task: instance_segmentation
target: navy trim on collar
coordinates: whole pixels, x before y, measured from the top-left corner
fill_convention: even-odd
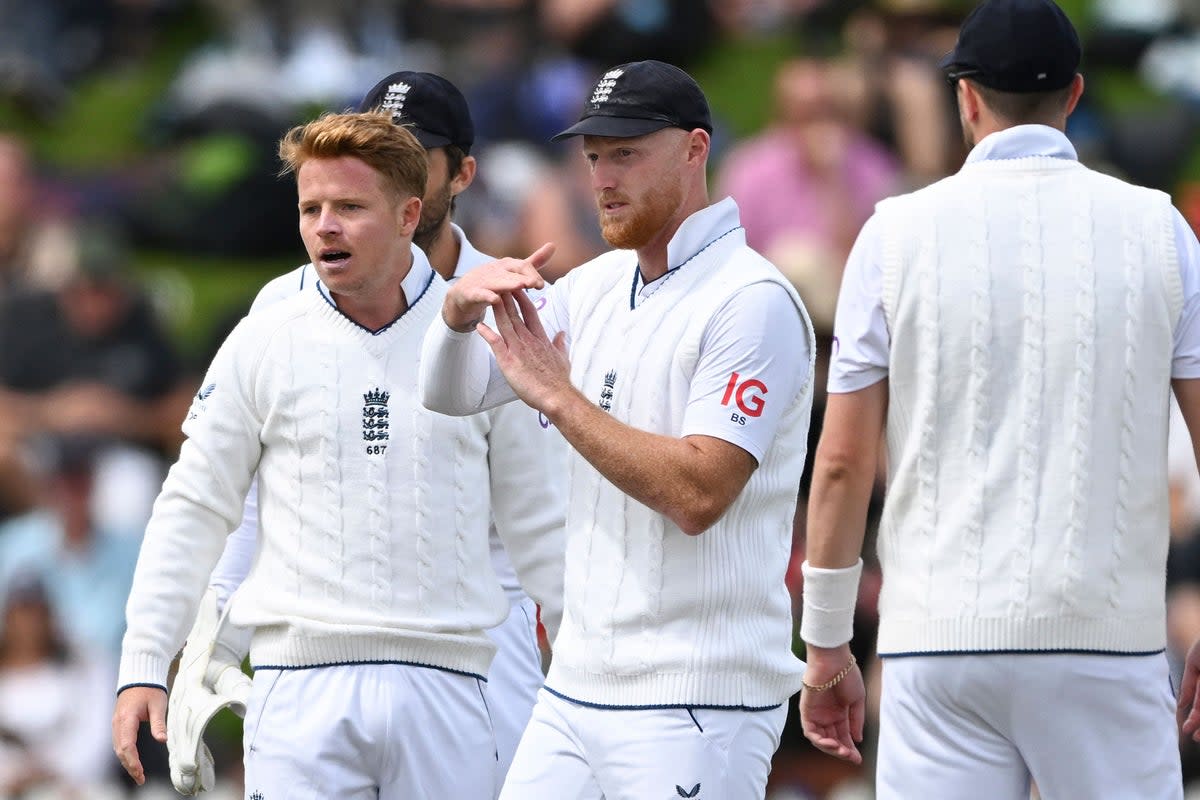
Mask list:
[[[717,242],[738,230],[742,229],[742,225],[737,225],[711,240],[677,266],[669,269],[661,276],[645,286],[649,286],[660,281],[665,281],[675,273]],[[634,271],[630,299],[630,310],[635,309],[639,280],[641,279],[640,264],[637,264]]]
[[[373,335],[379,335],[385,332],[414,308],[426,294],[433,281],[436,271],[431,273],[420,293],[416,299],[408,303],[408,308],[393,320],[377,330],[373,330],[362,325],[341,311],[332,299],[323,283],[318,282],[317,288],[323,299],[339,314],[352,324],[361,329]]]

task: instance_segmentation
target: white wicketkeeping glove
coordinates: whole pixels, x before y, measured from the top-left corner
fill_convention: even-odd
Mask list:
[[[179,668],[168,699],[167,741],[172,782],[179,793],[190,797],[211,789],[216,781],[213,756],[201,737],[207,725],[217,712],[226,706],[244,718],[252,680],[241,670],[241,663],[248,646],[250,631],[227,624],[218,612],[216,592],[210,588],[203,597],[192,629],[180,658]]]

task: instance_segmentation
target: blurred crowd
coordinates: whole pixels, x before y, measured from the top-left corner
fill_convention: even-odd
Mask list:
[[[205,36],[178,59],[163,93],[142,120],[144,157],[104,175],[79,176],[35,156],[37,140],[0,129],[0,798],[99,798],[126,795],[107,736],[126,598],[149,506],[180,443],[179,425],[212,349],[184,352],[170,304],[139,277],[138,255],[146,250],[242,259],[300,254],[292,183],[278,178],[274,143],[285,129],[320,112],[350,107],[379,77],[401,68],[440,72],[463,89],[475,117],[480,188],[463,196],[455,217],[481,251],[522,256],[546,240],[557,242],[555,276],[605,250],[578,145],[550,145],[547,138],[573,121],[603,67],[652,56],[691,70],[710,93],[715,119],[713,187],[739,201],[749,243],[776,263],[805,297],[827,359],[840,272],[857,234],[879,199],[928,184],[956,170],[966,154],[951,93],[936,66],[972,3],[968,0],[373,0],[346,4],[299,0],[60,0],[50,4],[0,0],[0,103],[47,125],[67,112],[82,83],[99,72],[137,69],[183,25],[203,23]],[[1200,2],[1193,0],[1082,0],[1064,4],[1085,37],[1084,72],[1090,88],[1068,131],[1083,161],[1171,193],[1189,221],[1200,223],[1196,136],[1200,96]],[[1200,632],[1200,479],[1182,423],[1172,433],[1172,546],[1169,570],[1169,641],[1176,661]],[[802,738],[794,707],[771,778],[771,800],[870,798],[870,771],[821,755]],[[877,689],[873,605],[880,578],[867,564],[853,646]],[[224,776],[219,796],[239,797],[237,721],[213,731]],[[790,583],[799,609],[806,483],[801,489]],[[736,56],[784,40],[782,54],[765,68],[742,68]],[[236,305],[204,321],[214,345],[245,308]],[[141,796],[172,796],[161,751],[149,786]],[[771,113],[747,130],[744,99],[758,97]],[[1185,744],[1185,779],[1200,780],[1200,752]],[[809,447],[814,450],[824,403],[818,395]],[[249,279],[238,294],[250,298],[258,286]]]

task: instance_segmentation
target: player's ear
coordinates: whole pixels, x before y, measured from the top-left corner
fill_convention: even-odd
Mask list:
[[[711,138],[707,131],[697,127],[688,133],[687,141],[688,155],[689,161],[697,160],[702,166],[707,160],[711,145]]]
[[[414,233],[420,220],[422,201],[420,197],[410,196],[399,203],[397,210],[398,225],[401,235],[411,237]]]
[[[452,195],[456,196],[466,190],[471,184],[475,178],[477,167],[477,162],[474,156],[466,155],[462,160],[457,173],[452,177],[450,187]]]

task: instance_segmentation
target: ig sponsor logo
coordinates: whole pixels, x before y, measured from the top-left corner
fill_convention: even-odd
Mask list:
[[[721,404],[725,406],[729,406],[731,399],[735,404],[737,409],[732,413],[731,420],[741,425],[745,425],[748,417],[753,418],[760,417],[765,406],[765,399],[768,389],[764,383],[756,379],[742,380],[739,373],[733,371],[729,379]]]

